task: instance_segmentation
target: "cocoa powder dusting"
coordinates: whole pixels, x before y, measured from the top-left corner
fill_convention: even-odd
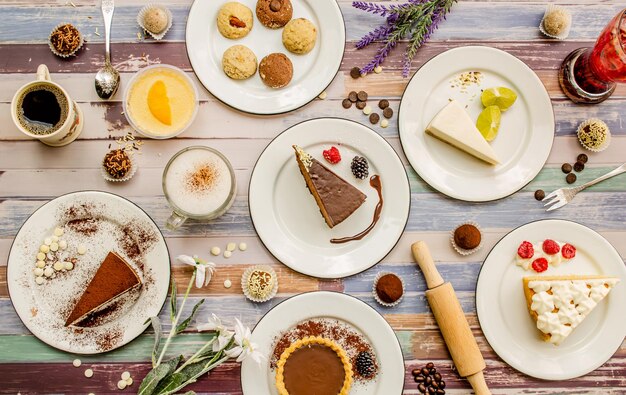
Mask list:
[[[142,260],[146,252],[154,245],[157,240],[157,236],[150,230],[135,223],[132,222],[125,225],[121,228],[122,232],[119,236],[119,244],[129,259],[133,260],[142,270],[143,268],[143,264]]]
[[[88,236],[92,235],[98,231],[99,219],[93,218],[81,218],[77,219],[71,220],[67,222],[67,226],[74,231],[83,235]]]
[[[96,343],[101,351],[107,351],[113,348],[122,340],[123,336],[123,332],[121,329],[117,328],[103,334],[96,339]]]

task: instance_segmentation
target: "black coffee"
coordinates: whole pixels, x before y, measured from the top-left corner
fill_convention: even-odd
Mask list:
[[[18,118],[20,125],[30,133],[40,135],[51,134],[58,130],[64,123],[67,117],[68,109],[68,104],[65,96],[61,90],[54,86],[45,84],[32,86],[24,91],[19,99],[17,104],[18,112]]]

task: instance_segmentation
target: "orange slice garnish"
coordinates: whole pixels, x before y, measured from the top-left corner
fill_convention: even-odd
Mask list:
[[[171,109],[167,92],[166,87],[163,81],[159,80],[151,86],[151,87],[148,93],[148,106],[153,116],[158,119],[162,123],[168,125],[172,124],[171,115]]]

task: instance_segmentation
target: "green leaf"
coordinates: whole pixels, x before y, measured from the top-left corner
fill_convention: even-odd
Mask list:
[[[193,308],[191,313],[189,317],[182,322],[176,327],[176,331],[175,334],[181,333],[181,332],[185,330],[197,312],[198,308],[204,303],[205,299],[201,299]]]
[[[157,354],[162,337],[162,326],[158,317],[155,316],[150,318],[149,320],[151,323],[154,330],[155,334],[154,344],[152,352],[152,364],[155,368],[158,356]]]
[[[181,355],[171,359],[162,363],[158,366],[150,371],[143,380],[140,386],[137,395],[150,395],[155,393],[155,390],[159,384],[163,380],[174,371],[184,356]]]
[[[172,323],[174,322],[177,314],[177,289],[176,284],[174,279],[172,279],[171,289],[170,302],[170,318]]]
[[[180,390],[186,386],[195,382],[197,378],[219,365],[228,359],[228,356],[224,356],[224,354],[220,352],[215,355],[215,357],[210,360],[199,363],[194,363],[186,366],[179,372],[171,375],[161,382],[155,392],[155,394],[166,395],[173,394]]]

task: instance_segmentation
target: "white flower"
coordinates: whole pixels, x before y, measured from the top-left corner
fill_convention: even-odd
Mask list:
[[[225,350],[226,355],[232,358],[237,358],[236,362],[242,362],[245,358],[251,357],[256,362],[260,364],[265,357],[259,352],[255,343],[251,342],[251,332],[249,328],[244,326],[237,318],[235,318],[236,322],[234,339],[236,346],[228,350]]]
[[[179,255],[176,259],[180,262],[192,266],[196,267],[196,287],[201,288],[209,283],[215,270],[215,263],[211,262],[206,262],[196,256]]]
[[[198,325],[198,331],[215,331],[217,335],[216,341],[213,342],[212,348],[214,352],[218,352],[226,347],[232,338],[234,334],[225,327],[221,322],[219,317],[212,313],[212,316],[208,319],[208,323]]]

